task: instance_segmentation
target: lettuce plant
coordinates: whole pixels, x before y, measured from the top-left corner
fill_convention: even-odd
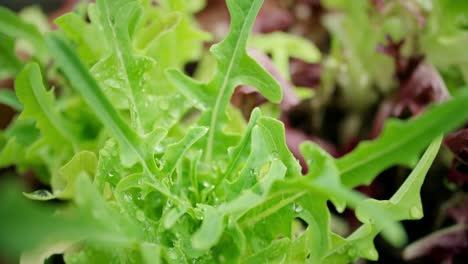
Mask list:
[[[200,59],[204,40],[210,38],[198,29],[192,15],[202,3],[198,1],[165,0],[156,5],[147,0],[99,0],[83,9],[65,15],[56,20],[59,30],[44,34],[9,11],[0,8],[0,35],[2,39],[2,74],[15,78],[15,95],[8,92],[0,93],[0,100],[21,112],[0,137],[0,167],[15,165],[19,172],[30,170],[52,188],[24,194],[28,199],[44,201],[39,203],[26,200],[13,184],[2,188],[0,210],[0,244],[2,251],[12,255],[22,252],[21,259],[25,263],[43,260],[53,254],[63,254],[66,263],[347,263],[360,258],[379,259],[372,240],[380,233],[391,243],[399,247],[406,242],[406,234],[397,221],[423,218],[419,192],[425,176],[440,147],[442,134],[462,124],[468,116],[465,104],[468,94],[464,89],[447,102],[432,107],[419,116],[407,121],[390,120],[377,140],[363,143],[348,155],[336,160],[313,143],[304,143],[300,149],[310,169],[304,176],[299,164],[286,145],[283,124],[255,109],[247,122],[229,102],[237,85],[251,85],[273,103],[281,103],[282,95],[279,85],[247,52],[249,34],[263,0],[227,0],[231,21],[230,32],[224,40],[212,46],[210,51],[216,62],[208,81],[201,82],[182,72],[186,62]],[[380,172],[396,164],[415,168],[399,189],[388,201],[368,199],[351,188],[370,183]],[[347,207],[354,209],[362,225],[353,233],[343,237],[331,229],[331,203],[339,213]],[[29,44],[30,61],[3,58],[16,58],[13,46],[18,40]],[[59,205],[46,200],[63,200]],[[52,82],[57,89],[48,89]]]

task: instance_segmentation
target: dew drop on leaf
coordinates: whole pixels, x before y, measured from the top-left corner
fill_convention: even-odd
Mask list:
[[[32,193],[32,195],[40,197],[48,197],[52,194],[47,190],[44,190],[40,189],[42,190],[37,190]]]
[[[254,176],[257,176],[257,171],[256,170],[252,168],[250,171],[250,174]]]
[[[206,188],[209,189],[215,188],[214,187],[214,186],[208,182],[206,181],[204,181],[202,185]]]
[[[278,152],[274,151],[276,152],[272,152],[271,154],[274,160],[280,159],[278,158],[280,157]]]
[[[303,207],[300,205],[295,203],[292,205],[292,209],[297,213],[299,213],[303,211]]]
[[[144,222],[145,220],[145,215],[143,211],[139,210],[136,212],[136,216],[137,220],[141,221],[139,222]]]
[[[132,196],[129,194],[125,194],[124,197],[125,200],[128,201],[132,201]]]
[[[138,195],[137,199],[140,200],[138,201],[144,200],[144,196],[145,195],[142,194]]]

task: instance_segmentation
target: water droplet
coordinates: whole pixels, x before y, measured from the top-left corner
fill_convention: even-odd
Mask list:
[[[254,176],[258,176],[256,175],[258,174],[256,170],[252,168],[251,170],[250,168],[250,174]]]
[[[126,201],[131,201],[133,199],[131,195],[130,194],[126,194],[125,193],[124,198]]]
[[[52,194],[47,190],[40,189],[42,190],[37,190],[32,193],[33,196],[42,197],[48,197],[52,195]]]
[[[280,159],[278,158],[280,157],[278,152],[274,151],[275,152],[271,152],[273,153],[271,154],[274,160]]]
[[[108,177],[112,178],[113,176],[114,178],[114,174],[111,172],[109,172],[108,175]]]
[[[202,184],[205,188],[210,189],[214,188],[214,186],[208,182],[204,181],[206,182],[203,182]]]
[[[120,81],[115,79],[106,79],[104,82],[105,85],[110,87],[114,89],[121,89],[122,87]]]
[[[292,205],[292,209],[297,213],[299,213],[303,211],[303,207],[300,205],[295,203]]]
[[[139,210],[136,212],[136,216],[137,220],[141,221],[139,222],[144,222],[145,220],[145,215],[143,211]]]
[[[421,209],[417,206],[413,206],[412,208],[411,206],[410,212],[410,216],[414,219],[418,219],[424,216],[423,215],[423,214]]]

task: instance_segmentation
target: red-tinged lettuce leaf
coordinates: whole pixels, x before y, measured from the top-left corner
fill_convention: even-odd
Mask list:
[[[380,53],[384,54],[390,57],[394,62],[395,72],[395,76],[401,83],[411,77],[417,67],[422,61],[424,57],[420,55],[413,55],[408,57],[404,56],[402,50],[405,43],[405,39],[402,39],[396,42],[391,36],[387,35],[385,37],[387,43],[377,45],[376,50]]]
[[[265,3],[260,10],[253,28],[254,32],[268,33],[276,31],[285,31],[290,28],[293,24],[295,19],[291,11],[281,7],[280,1],[272,1],[270,0],[265,2]]]
[[[257,19],[254,24],[253,29],[256,32],[268,33],[269,32],[286,30],[294,23],[294,16],[292,12],[282,7],[278,0],[266,0],[259,12]],[[206,7],[197,14],[196,15],[198,21],[205,30],[211,32],[217,41],[224,38],[229,29],[229,14],[224,0],[209,0]]]
[[[400,116],[408,112],[415,115],[421,112],[432,102],[440,102],[448,99],[450,95],[439,73],[434,67],[424,60],[424,57],[420,55],[415,55],[407,57],[403,55],[402,49],[405,42],[404,38],[396,43],[391,37],[387,35],[387,45],[378,45],[377,51],[387,55],[394,60],[395,68],[395,77],[398,82],[397,95],[390,101],[393,107],[391,115],[396,116]]]
[[[436,69],[430,65],[424,62],[419,64],[412,74],[408,79],[401,82],[396,101],[394,104],[393,115],[400,116],[407,110],[414,115],[419,113],[425,109],[430,103],[437,102],[441,102],[446,100],[450,97],[448,91],[442,79]]]
[[[456,159],[465,164],[468,164],[468,129],[462,129],[447,135],[447,136],[444,141],[444,145],[454,154]]]
[[[322,66],[317,63],[308,63],[302,60],[298,59],[294,59],[291,63],[290,68],[292,82],[297,86],[316,88],[320,84],[322,71]]]
[[[468,196],[464,193],[461,193],[454,195],[454,197],[447,202],[442,213],[446,214],[446,217],[449,217],[455,221],[455,223],[460,224],[468,224]]]
[[[447,179],[451,182],[461,187],[465,186],[468,182],[468,173],[467,173],[463,171],[458,168],[450,168],[447,174]]]
[[[468,250],[468,226],[465,224],[460,224],[439,230],[414,242],[405,248],[403,252],[403,258],[408,261],[418,259],[434,261],[440,263],[452,263],[456,257],[460,259],[466,259]]]

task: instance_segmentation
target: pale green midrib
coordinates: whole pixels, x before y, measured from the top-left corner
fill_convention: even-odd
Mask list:
[[[440,149],[443,137],[441,136],[434,140],[423,155],[418,164],[408,177],[408,178],[392,197],[391,196],[390,201],[396,203],[400,203],[404,196],[408,191],[411,188],[416,184],[418,184],[420,189],[423,182],[424,182],[425,176],[430,168],[437,154]],[[423,176],[419,176],[423,172]]]
[[[28,73],[28,77],[29,85],[34,95],[34,99],[46,117],[59,133],[62,137],[72,143],[73,147],[76,147],[76,143],[72,134],[70,134],[68,130],[62,126],[63,123],[60,117],[55,115],[50,109],[51,105],[44,104],[43,100],[39,100],[41,97],[41,91],[39,91],[37,86],[42,84],[42,82],[37,82],[40,80],[33,80],[31,76]],[[47,96],[47,92],[44,88],[44,92]]]
[[[210,123],[208,139],[206,150],[206,160],[210,161],[212,157],[212,153],[214,137],[215,132],[217,127],[216,124],[220,115],[219,110],[223,96],[227,87],[228,83],[234,63],[238,60],[237,56],[242,42],[242,36],[246,34],[244,33],[249,22],[248,19],[246,19],[242,25],[242,27],[240,31],[239,36],[241,36],[236,43],[229,65],[224,78],[222,84],[220,91],[217,96],[215,106],[213,110],[213,114],[212,114]],[[254,0],[247,14],[246,18],[251,17],[253,12],[255,8],[254,8],[256,0]]]
[[[383,151],[379,152],[374,152],[375,154],[367,156],[366,158],[354,163],[350,166],[344,169],[340,169],[340,173],[342,176],[350,171],[354,170],[355,168],[360,167],[364,164],[368,163],[373,160],[377,159],[388,154],[389,153],[394,151],[394,150],[399,148],[407,143],[411,141],[411,139],[416,138],[422,134],[424,134],[426,130],[430,130],[432,128],[436,127],[433,122],[431,122],[427,129],[421,130],[417,130],[421,132],[418,132],[412,133],[414,136],[407,137],[406,139],[398,140],[398,144],[395,144]]]
[[[153,188],[157,191],[164,195],[182,207],[189,207],[189,205],[185,201],[181,199],[177,196],[171,193],[171,191],[162,186],[161,187],[159,182],[152,181],[154,182],[145,182],[146,185]]]
[[[279,149],[277,143],[274,139],[273,135],[271,134],[269,129],[265,126],[263,124],[259,123],[258,125],[264,129],[267,133],[268,137],[269,137],[270,145],[273,145],[273,149],[277,151],[279,151]]]
[[[282,200],[278,203],[259,214],[240,223],[240,226],[245,226],[243,225],[251,226],[256,223],[265,218],[275,213],[279,210],[296,200],[308,193],[304,191],[304,192],[297,193],[294,195],[288,198]],[[293,192],[294,191],[290,191],[288,192],[284,192],[278,193],[267,200],[268,201],[272,200],[280,195],[282,195]],[[241,217],[246,216],[244,215],[248,213],[248,211],[255,209],[255,207],[254,207],[244,213]],[[264,202],[263,202],[259,204],[261,205],[266,203]]]
[[[177,155],[177,162],[176,162],[171,165],[167,164],[162,171],[162,172],[166,174],[170,177],[173,173],[177,166],[180,160],[188,150],[192,147],[194,143],[200,139],[202,133],[197,131],[192,131],[187,134],[189,137],[185,139],[183,139],[179,142],[175,144],[180,144],[184,147],[179,151],[179,155]]]
[[[241,148],[236,154],[233,158],[228,166],[226,171],[224,174],[223,179],[229,179],[233,171],[238,165],[240,156],[248,146],[248,137],[251,137],[252,133],[253,130],[259,118],[254,119],[256,120],[252,120],[250,121],[256,123],[250,127],[249,127],[240,143],[242,147]]]
[[[144,132],[140,119],[140,114],[136,102],[134,94],[135,89],[129,79],[129,75],[127,65],[125,60],[123,56],[123,53],[120,47],[117,35],[115,29],[115,27],[110,20],[111,15],[110,14],[109,8],[107,4],[107,1],[103,1],[105,8],[105,19],[108,25],[111,30],[114,40],[112,42],[116,53],[125,75],[124,79],[130,91],[129,96],[130,102],[133,108],[130,112],[134,119],[136,123],[136,129],[141,136]]]

